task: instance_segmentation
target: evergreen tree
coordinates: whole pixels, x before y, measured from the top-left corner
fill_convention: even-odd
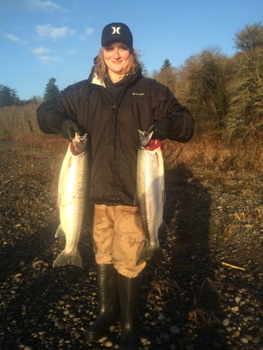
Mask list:
[[[161,68],[161,71],[165,70],[164,69],[172,67],[172,66],[169,59],[165,59],[163,64]]]
[[[2,85],[0,85],[0,107],[10,106],[19,103],[19,98],[18,98],[16,90],[6,86]]]
[[[156,70],[153,74],[153,78],[165,85],[175,94],[176,94],[176,87],[177,83],[176,74],[176,69],[173,67],[172,66],[169,60],[170,59],[165,59],[163,64],[159,72],[156,72]]]
[[[56,81],[56,79],[52,77],[47,84],[45,90],[44,99],[50,99],[54,97],[59,93],[59,89],[55,83]]]
[[[148,72],[144,63],[144,62],[141,61],[140,64],[141,64],[141,68],[143,76],[147,76],[145,77],[149,76]]]

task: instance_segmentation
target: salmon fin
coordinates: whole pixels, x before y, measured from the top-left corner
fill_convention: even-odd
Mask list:
[[[142,261],[152,260],[157,260],[163,262],[167,261],[164,253],[161,247],[159,247],[155,249],[150,249],[148,245],[149,244],[145,244],[139,256],[137,264]]]
[[[158,234],[160,234],[167,233],[167,235],[170,231],[168,226],[165,221],[162,221],[162,222],[158,230]]]
[[[64,231],[61,226],[60,224],[55,234],[55,236],[56,238],[65,237],[66,235]]]
[[[149,245],[145,244],[141,252],[137,261],[137,264],[143,260],[143,261],[147,261],[149,258],[149,253],[148,246]]]
[[[82,260],[78,249],[75,255],[71,255],[67,254],[65,250],[54,260],[53,267],[59,267],[67,265],[73,265],[82,268]]]
[[[139,202],[137,192],[135,192],[133,200],[133,204],[136,206],[139,206]]]

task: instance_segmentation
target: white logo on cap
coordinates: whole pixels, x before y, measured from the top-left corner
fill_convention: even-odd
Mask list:
[[[120,32],[121,27],[112,27],[113,31],[112,30],[112,35],[115,34],[120,34],[118,35],[122,34]]]

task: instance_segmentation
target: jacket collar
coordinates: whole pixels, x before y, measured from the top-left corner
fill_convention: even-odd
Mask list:
[[[88,80],[90,80],[92,84],[98,85],[99,86],[106,87],[105,82],[100,80],[94,72],[94,67],[91,72],[90,76]],[[125,83],[129,83],[134,81],[136,79],[142,76],[141,70],[139,69],[133,76],[125,78],[121,81],[120,82],[120,83],[125,80]]]
[[[92,79],[91,82],[93,84],[101,86],[106,87],[105,82],[100,80],[97,76],[98,75],[94,74]]]

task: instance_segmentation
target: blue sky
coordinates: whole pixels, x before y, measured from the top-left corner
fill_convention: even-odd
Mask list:
[[[59,89],[63,89],[69,85],[88,77],[95,57],[100,49],[100,41],[102,29],[106,24],[117,21],[126,23],[131,29],[134,39],[134,48],[141,54],[141,59],[149,73],[160,69],[165,59],[168,58],[174,67],[180,67],[192,55],[198,54],[204,49],[213,47],[220,48],[222,53],[230,57],[235,53],[234,42],[234,35],[246,26],[263,20],[263,0],[85,0],[0,0],[0,84],[4,85],[16,90],[20,99],[28,99],[34,96],[43,96],[48,79],[54,77]]]

